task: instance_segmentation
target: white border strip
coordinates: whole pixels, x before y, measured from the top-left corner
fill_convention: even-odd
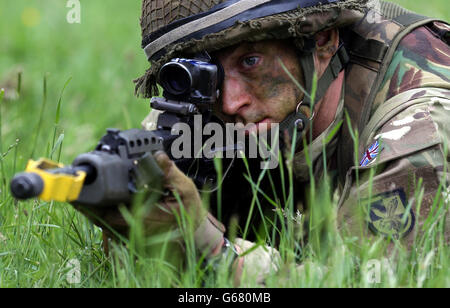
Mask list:
[[[167,33],[155,40],[149,43],[144,49],[144,51],[148,59],[166,46],[190,34],[201,30],[226,20],[256,6],[269,2],[271,0],[241,0],[241,1],[214,13],[184,25]]]

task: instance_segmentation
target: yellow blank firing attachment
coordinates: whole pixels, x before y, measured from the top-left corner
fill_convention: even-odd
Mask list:
[[[51,173],[47,171],[51,169],[62,168],[64,167],[64,165],[42,158],[37,161],[29,160],[26,168],[26,172],[30,172],[38,174],[42,179],[44,183],[44,187],[42,193],[37,197],[40,199],[46,201],[51,201],[68,202],[77,200],[83,186],[84,181],[86,177],[86,172],[82,171],[77,171],[75,175],[63,173]]]

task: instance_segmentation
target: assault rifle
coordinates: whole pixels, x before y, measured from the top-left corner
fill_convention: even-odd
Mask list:
[[[172,127],[179,122],[194,127],[194,115],[202,114],[203,125],[213,120],[212,109],[219,95],[220,84],[223,79],[223,72],[218,65],[212,64],[209,55],[203,54],[193,59],[173,59],[164,65],[159,72],[158,82],[164,89],[162,98],[156,97],[151,100],[151,108],[163,111],[159,116],[156,130],[150,131],[135,129],[123,131],[116,129],[108,129],[106,135],[102,137],[94,151],[79,155],[70,166],[64,166],[44,159],[29,162],[26,171],[17,175],[12,179],[10,187],[14,198],[25,199],[36,197],[47,201],[51,200],[69,202],[74,204],[96,206],[107,206],[131,203],[133,195],[143,186],[156,193],[162,193],[161,179],[163,174],[153,157],[155,151],[163,150],[172,158],[170,150],[172,143],[179,135],[172,135]],[[182,171],[193,179],[198,188],[216,182],[216,173],[212,159],[202,158],[195,159],[195,152],[190,158],[174,159],[175,163]]]

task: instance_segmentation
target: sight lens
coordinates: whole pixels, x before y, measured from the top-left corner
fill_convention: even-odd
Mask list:
[[[190,90],[191,86],[191,75],[188,69],[184,65],[177,63],[169,63],[161,69],[159,78],[159,82],[164,89],[168,92],[173,95],[179,95],[184,94]]]

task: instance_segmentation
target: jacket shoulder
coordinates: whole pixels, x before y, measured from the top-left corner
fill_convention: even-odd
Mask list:
[[[157,124],[159,115],[163,112],[161,111],[153,109],[150,112],[141,123],[142,128],[145,130],[156,130],[157,128]]]
[[[366,149],[377,140],[380,144],[380,154],[377,159],[377,163],[384,163],[396,159],[407,156],[439,144],[448,145],[450,140],[450,128],[447,121],[450,117],[450,89],[438,88],[423,88],[408,91],[393,97],[384,104],[373,116],[360,137],[362,142],[360,152],[364,155]]]
[[[406,36],[401,42],[396,50],[384,76],[372,106],[372,113],[381,105],[388,100],[399,94],[412,89],[432,87],[450,88],[450,47],[444,38],[450,35],[450,27],[444,23],[434,22],[427,25],[417,28]]]

